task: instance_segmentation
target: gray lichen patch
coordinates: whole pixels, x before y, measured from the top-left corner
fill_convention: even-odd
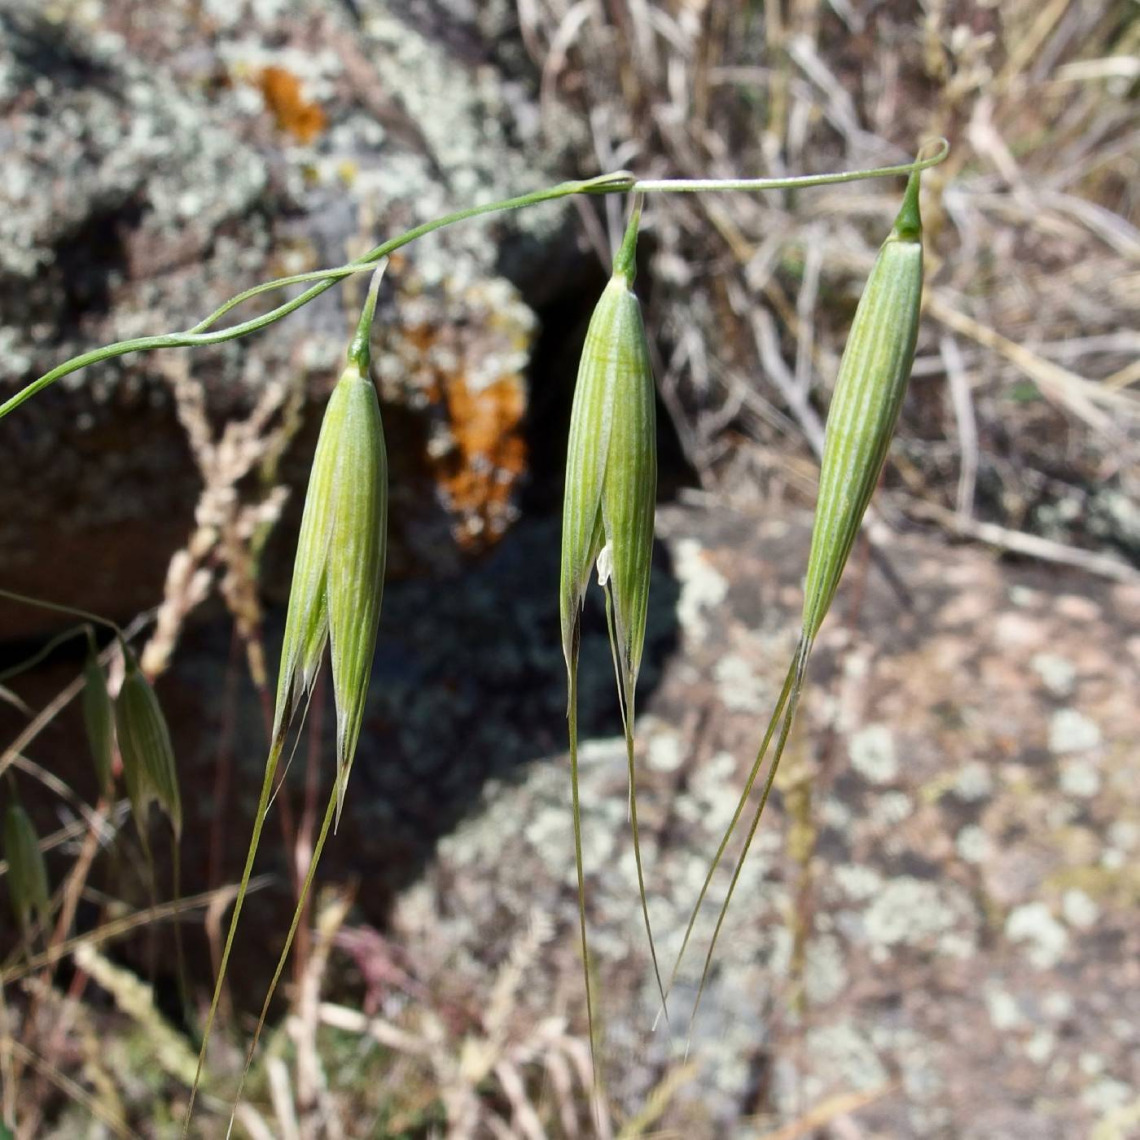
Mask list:
[[[1049,745],[1052,751],[1059,754],[1081,752],[1085,752],[1096,747],[1101,741],[1101,732],[1096,723],[1077,709],[1065,708],[1056,711],[1051,718],[1049,732]]]
[[[1000,1136],[1008,1121],[1057,1120],[1059,1137],[1090,1134],[1134,1075],[1140,1010],[1137,855],[1140,851],[1140,789],[1132,775],[1140,663],[1124,647],[1140,595],[1086,589],[1100,616],[1076,635],[1051,609],[1051,596],[1076,585],[957,546],[950,554],[927,537],[899,538],[898,566],[931,566],[906,578],[921,620],[921,638],[879,619],[897,604],[884,582],[870,575],[862,616],[814,660],[796,728],[720,935],[692,1044],[697,1070],[659,1124],[704,1140],[791,1125],[811,1105],[863,1089],[869,1100],[856,1117],[870,1136]],[[361,876],[360,915],[392,937],[435,1009],[480,1008],[538,912],[551,930],[510,1011],[512,1025],[530,1027],[557,1016],[580,1038],[585,1029],[565,733],[566,676],[557,637],[557,600],[540,583],[557,581],[558,520],[524,519],[452,589],[410,580],[390,583],[366,722],[340,835],[326,852],[325,874]],[[670,973],[694,904],[754,762],[769,710],[731,701],[720,662],[735,656],[760,691],[779,692],[794,639],[808,521],[792,515],[776,547],[724,511],[663,506],[647,655],[656,669],[639,691],[638,783],[649,905],[663,970]],[[651,1029],[658,1011],[630,849],[626,763],[601,607],[587,611],[583,642],[582,807],[588,926],[608,1040],[607,1082],[621,1110],[635,1113],[660,1075],[683,1060],[687,1025],[710,939],[758,801],[754,793],[715,873],[670,1001],[672,1032]],[[1048,728],[1059,701],[1029,662],[1040,649],[999,639],[987,621],[968,631],[942,617],[947,560],[956,566],[954,587],[1001,611],[1013,586],[1030,588],[1048,651],[1078,663],[1080,712],[1098,727],[1101,741],[1088,751],[1053,753]],[[181,682],[188,770],[212,772],[218,713],[206,681],[228,651],[229,629]],[[896,758],[890,781],[881,783],[851,763],[852,741],[870,726],[887,726]],[[1084,797],[1065,790],[1077,766],[1095,766],[1101,785]],[[259,754],[258,709],[241,716],[241,755]],[[415,1024],[421,1003],[393,995],[384,1015]],[[675,611],[695,580],[688,602],[703,628],[693,637]]]
[[[855,733],[850,742],[850,756],[853,767],[865,778],[874,784],[889,784],[898,776],[899,766],[893,735],[889,727],[884,724],[869,725]]]
[[[1044,902],[1031,902],[1014,909],[1010,914],[1005,925],[1005,936],[1013,944],[1022,946],[1029,962],[1038,969],[1045,970],[1056,966],[1064,956],[1069,944],[1069,936],[1063,925],[1054,917],[1049,907]]]
[[[557,181],[536,132],[537,108],[525,88],[463,52],[463,35],[432,36],[401,5],[373,5],[357,25],[348,6],[333,5],[317,19],[303,2],[218,5],[214,16],[189,5],[152,5],[143,21],[126,1],[44,8],[33,0],[10,0],[0,38],[0,135],[5,155],[0,220],[0,390],[22,384],[73,353],[123,338],[187,329],[239,290],[280,275],[345,263],[387,237],[458,207],[502,198]],[[391,535],[392,568],[451,572],[501,537],[517,517],[516,488],[528,462],[521,427],[530,399],[525,376],[537,332],[535,314],[501,269],[549,294],[558,287],[548,259],[578,257],[567,236],[565,202],[449,227],[404,250],[385,287],[377,332],[393,471],[401,497],[392,515],[416,520]],[[130,355],[76,372],[20,410],[21,428],[5,451],[22,491],[0,498],[0,564],[13,588],[33,585],[22,561],[44,561],[52,571],[41,593],[78,597],[78,583],[50,555],[54,532],[65,531],[88,578],[88,605],[123,617],[154,604],[167,560],[188,534],[201,479],[175,417],[163,357]],[[303,485],[321,407],[341,362],[365,282],[346,281],[269,331],[192,355],[191,378],[202,386],[207,412],[217,422],[247,414],[268,385],[295,384],[309,396],[302,433],[280,467],[281,478],[296,489]],[[253,300],[225,321],[252,315],[286,299],[284,291]],[[115,527],[133,555],[116,557],[107,538]]]

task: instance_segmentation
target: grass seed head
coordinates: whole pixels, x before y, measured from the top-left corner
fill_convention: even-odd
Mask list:
[[[132,654],[127,649],[125,677],[116,704],[116,725],[125,781],[139,833],[144,834],[147,809],[152,802],[157,804],[170,821],[177,840],[181,836],[182,810],[175,760],[169,731],[155,692],[139,668]]]
[[[381,607],[387,532],[387,458],[379,405],[369,374],[367,333],[374,312],[377,275],[350,351],[348,364],[333,391],[322,424],[307,491],[288,607],[275,712],[274,738],[279,738],[313,687],[327,641],[330,645],[337,724],[337,778],[338,816],[343,804],[344,789],[360,734]]]
[[[631,695],[643,652],[649,587],[657,472],[654,380],[639,303],[632,289],[639,210],[635,210],[622,246],[615,258],[613,273],[593,313],[580,362],[570,424],[563,517],[560,607],[563,646],[568,664],[574,659],[581,608],[592,569],[597,565],[600,578],[611,586],[620,666],[626,695]]]
[[[883,466],[911,372],[919,322],[923,276],[923,256],[919,207],[919,174],[910,177],[903,204],[892,231],[879,252],[858,305],[841,364],[828,415],[818,497],[805,590],[803,622],[805,642],[812,643],[832,601],[856,535]]]
[[[108,797],[113,791],[114,710],[108,691],[106,677],[91,643],[89,649],[84,669],[85,682],[82,699],[82,710],[86,733],[96,773],[100,796]]]
[[[34,920],[46,928],[50,913],[50,892],[45,862],[34,827],[29,816],[20,803],[13,801],[6,808],[4,826],[4,848],[9,867],[8,874],[9,895],[16,919],[26,937]]]
[[[591,571],[596,567],[600,584],[606,592],[607,618],[625,729],[629,775],[630,813],[640,897],[656,976],[664,1005],[665,997],[652,936],[638,836],[634,741],[634,692],[644,644],[651,565],[656,485],[655,386],[639,303],[632,289],[641,201],[634,206],[623,243],[615,257],[612,276],[592,314],[579,367],[569,431],[563,517],[560,604],[563,648],[568,672],[568,713],[573,821],[581,938],[591,1056],[597,1059],[587,932],[577,753],[577,663],[581,610]]]

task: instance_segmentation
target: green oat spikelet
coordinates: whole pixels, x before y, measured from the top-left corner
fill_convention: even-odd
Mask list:
[[[581,935],[591,1049],[596,1045],[587,940],[578,776],[577,717],[577,676],[582,605],[591,573],[596,569],[606,596],[607,616],[627,748],[631,824],[643,916],[663,1007],[665,1000],[648,911],[638,831],[633,736],[636,683],[644,646],[651,567],[657,470],[654,380],[639,302],[632,290],[641,202],[635,203],[622,245],[614,258],[613,273],[596,307],[588,329],[577,378],[569,432],[562,529],[560,606],[562,644],[568,672],[568,708],[572,802]]]
[[[85,682],[82,697],[82,710],[85,729],[98,783],[100,797],[109,798],[113,791],[113,761],[115,737],[115,718],[114,709],[108,690],[106,677],[97,657],[94,639],[88,632],[88,652],[84,668]]]
[[[307,700],[320,667],[326,642],[330,645],[337,724],[337,819],[342,811],[344,792],[360,732],[381,608],[387,532],[387,459],[378,399],[369,374],[368,338],[376,298],[372,291],[367,326],[358,331],[349,350],[349,362],[331,396],[322,425],[311,472],[299,536],[283,644],[274,723],[274,740],[284,735],[294,714]]]
[[[907,387],[915,353],[920,314],[923,277],[923,254],[919,197],[920,175],[916,171],[910,178],[903,204],[890,234],[879,253],[858,306],[841,364],[829,412],[805,590],[802,637],[809,643],[813,642],[829,609],[871,497],[883,467]]]
[[[183,820],[181,799],[173,747],[168,727],[156,694],[130,650],[123,644],[125,675],[115,706],[116,731],[123,767],[124,778],[145,860],[152,908],[157,905],[157,890],[147,828],[150,805],[156,803],[172,828],[172,892],[175,903],[180,899],[180,844]],[[180,925],[175,922],[174,931],[179,992],[185,1011],[190,1011]],[[152,943],[152,974],[154,964]]]
[[[155,803],[166,816],[172,828],[176,844],[180,839],[182,827],[182,808],[173,748],[168,728],[153,688],[139,667],[132,653],[124,646],[126,672],[115,707],[117,736],[122,757],[124,777],[139,833],[145,838],[146,816],[150,804]]]
[[[45,862],[32,821],[19,801],[13,798],[5,811],[4,830],[4,849],[8,864],[8,882],[9,896],[16,919],[26,942],[30,940],[33,926],[36,921],[46,933],[50,915],[50,891]]]
[[[674,982],[696,920],[716,870],[746,806],[774,736],[777,742],[758,804],[710,941],[692,1016],[696,1013],[708,978],[715,947],[747,854],[767,803],[796,712],[813,644],[832,602],[867,507],[882,470],[910,376],[917,339],[923,279],[922,229],[919,207],[920,171],[911,173],[901,210],[875,261],[859,303],[843,355],[827,421],[817,502],[807,572],[800,638],[774,710],[733,817],[719,845],[692,912],[670,982]]]
[[[328,643],[337,720],[337,771],[333,792],[288,937],[266,1000],[268,1004],[291,945],[330,825],[338,821],[363,719],[380,614],[387,545],[388,478],[387,457],[378,398],[370,376],[370,334],[385,261],[374,273],[358,327],[347,352],[347,363],[326,407],[311,470],[296,553],[282,648],[272,737],[246,860],[203,1033],[197,1072],[183,1126],[183,1137],[187,1135],[209,1037],[221,995],[228,961],[285,742],[294,716],[306,708]],[[264,1018],[262,1017],[249,1050],[251,1060]]]

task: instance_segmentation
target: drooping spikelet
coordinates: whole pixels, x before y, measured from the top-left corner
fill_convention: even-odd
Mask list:
[[[693,1013],[695,1017],[727,910],[771,790],[794,719],[813,643],[831,604],[887,454],[913,364],[921,306],[923,258],[919,202],[920,176],[917,170],[910,176],[904,200],[891,233],[879,251],[858,306],[843,356],[827,422],[818,496],[808,563],[800,640],[738,805],[711,864],[692,913],[670,983],[676,975],[713,876],[747,804],[772,740],[776,739],[775,750],[747,836],[711,938]]]
[[[923,274],[923,253],[919,204],[919,173],[910,177],[903,204],[892,231],[881,248],[857,308],[842,360],[827,420],[817,504],[805,588],[802,635],[809,643],[815,638],[832,601],[886,457],[904,397],[914,359],[920,315]]]
[[[156,803],[169,820],[177,843],[180,838],[182,825],[182,808],[174,754],[169,731],[155,692],[130,651],[124,647],[126,674],[115,706],[117,735],[122,758],[124,779],[139,832],[145,839],[147,811],[151,803]]]
[[[96,773],[100,797],[109,797],[113,789],[113,762],[115,731],[115,721],[114,710],[108,690],[106,677],[97,657],[93,639],[90,639],[84,670],[85,683],[82,698],[82,711],[88,743]]]
[[[4,850],[8,865],[8,892],[13,910],[25,940],[30,936],[33,923],[37,922],[45,931],[50,915],[50,891],[46,867],[35,830],[30,818],[21,804],[14,798],[6,808],[4,824]]]
[[[337,815],[342,810],[345,787],[360,733],[381,607],[387,532],[387,459],[378,399],[368,371],[367,341],[358,334],[347,365],[332,393],[322,424],[305,502],[288,607],[276,701],[274,738],[282,736],[294,714],[310,693],[329,641],[337,722]]]
[[[243,873],[231,918],[200,1050],[198,1069],[184,1121],[183,1135],[187,1135],[207,1044],[217,1009],[232,946],[271,797],[273,782],[291,721],[311,695],[327,642],[330,646],[337,725],[337,771],[334,791],[313,852],[291,927],[265,1000],[267,1006],[290,949],[334,814],[338,820],[361,729],[380,614],[386,553],[388,485],[387,458],[378,399],[370,375],[370,335],[384,264],[373,276],[363,311],[347,355],[347,364],[333,391],[322,422],[304,506],[286,619],[271,744]],[[252,1058],[264,1016],[264,1010],[248,1056]]]
[[[622,684],[627,703],[631,700],[643,652],[649,589],[657,470],[656,455],[655,388],[639,301],[632,290],[639,211],[635,211],[610,279],[595,309],[587,333],[576,384],[569,435],[563,516],[560,606],[563,648],[568,666],[575,659],[581,610],[588,582],[603,548],[609,551],[599,570],[609,572]]]
[[[665,1001],[650,923],[639,841],[633,732],[636,683],[644,646],[651,569],[657,469],[656,454],[655,387],[639,302],[632,290],[641,202],[636,203],[621,247],[615,257],[612,275],[592,315],[578,371],[569,432],[562,530],[560,607],[562,643],[568,672],[571,786],[582,949],[591,1047],[595,1045],[586,924],[577,758],[577,674],[582,604],[594,566],[604,590],[627,747],[631,823],[643,915],[663,1006]]]

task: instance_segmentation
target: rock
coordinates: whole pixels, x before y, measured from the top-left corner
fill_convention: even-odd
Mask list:
[[[858,555],[822,635],[801,715],[722,935],[691,1043],[698,1069],[657,1124],[700,1137],[747,1135],[745,1116],[761,1135],[835,1096],[866,1095],[854,1118],[868,1135],[1081,1135],[1137,1094],[1140,934],[1135,915],[1140,799],[1131,765],[1138,725],[1131,695],[1140,677],[1140,591],[1043,569],[1002,565],[984,552],[908,535],[890,553],[914,603],[909,611],[874,569],[863,578]],[[659,954],[669,969],[710,857],[732,812],[764,723],[755,708],[772,705],[791,652],[808,531],[805,520],[767,521],[673,506],[660,512],[661,576],[655,583],[653,661],[639,725],[641,825]],[[567,770],[559,743],[550,756],[485,785],[478,806],[463,792],[468,818],[441,840],[421,879],[401,895],[389,922],[422,982],[439,995],[483,992],[536,911],[559,930],[523,992],[519,1023],[567,1008],[583,1030]],[[678,1065],[707,940],[731,870],[721,867],[671,1002],[672,1032],[651,1032],[657,1001],[641,921],[626,817],[624,755],[619,735],[596,720],[581,760],[591,942],[609,1040],[606,1081],[617,1104],[634,1112],[670,1065]],[[459,758],[444,767],[422,752],[430,801],[492,751],[543,747],[528,719],[496,723],[489,708]],[[409,745],[359,761],[371,790],[353,809],[358,818],[401,820],[408,800],[373,782]],[[1043,650],[1072,667],[1072,690],[1053,691],[1032,663]],[[448,714],[416,715],[443,698],[426,689],[405,705],[405,723]],[[1053,724],[1063,713],[1099,727],[1058,740]],[[1074,762],[1097,777],[1078,798],[1065,787]],[[605,661],[590,666],[605,704]],[[1026,621],[1022,637],[995,614]],[[676,651],[661,659],[673,619]]]
[[[835,1098],[856,1098],[849,1110],[868,1135],[1082,1135],[1137,1098],[1140,802],[1133,766],[1140,659],[1140,590],[1067,571],[1003,563],[981,550],[914,534],[897,538],[889,556],[911,599],[909,608],[858,551],[820,638],[800,716],[719,943],[691,1044],[696,1073],[678,1087],[660,1124],[699,1138],[763,1133]],[[380,987],[381,1012],[415,1029],[431,1009],[448,1020],[481,1008],[516,949],[546,930],[509,1013],[507,1031],[524,1033],[561,1016],[581,1035],[584,1017],[565,744],[565,680],[557,633],[558,520],[526,517],[447,589],[425,580],[395,582],[386,594],[372,692],[341,826],[325,853],[321,881],[358,883],[356,920],[385,930],[419,997]],[[640,811],[651,910],[663,968],[670,969],[712,852],[730,818],[794,643],[809,530],[806,516],[760,519],[715,507],[662,507],[638,722]],[[632,1113],[680,1058],[707,940],[732,869],[721,866],[671,1000],[672,1030],[651,1032],[657,1001],[640,917],[626,815],[625,763],[603,616],[594,590],[583,639],[581,768],[590,934],[607,1037],[607,1083],[619,1109]],[[223,880],[238,875],[265,754],[256,697],[240,679],[227,683],[232,712],[216,697],[231,630],[223,620],[192,629],[157,688],[173,728],[186,813],[183,865],[187,893],[207,888],[211,829],[224,836]],[[234,989],[256,1007],[291,911],[286,858],[274,824],[257,865],[274,883],[249,899],[231,970]],[[84,795],[92,784],[74,708],[56,724],[36,757]],[[304,742],[292,775],[295,819],[305,764],[316,763],[327,790],[333,752],[328,708],[317,702],[324,742],[309,761]],[[22,679],[19,693],[38,708],[72,674],[58,657],[53,675]],[[199,990],[209,985],[207,944],[196,924],[185,931]],[[219,820],[212,792],[221,747],[232,757],[231,791]],[[118,896],[146,905],[142,882],[119,884]],[[5,707],[0,714],[11,736],[19,714]],[[142,970],[145,945],[123,951]],[[65,863],[51,854],[53,882]]]
[[[421,32],[400,5],[377,6],[356,26],[346,5],[315,16],[307,3],[153,8],[130,0],[84,4],[60,23],[23,0],[0,13],[0,144],[6,157],[0,196],[0,394],[5,397],[69,355],[128,337],[188,328],[237,291],[274,276],[344,263],[381,240],[454,209],[556,181],[536,148],[537,116],[525,90],[479,58],[461,24],[446,41]],[[0,573],[6,586],[124,618],[159,601],[167,560],[189,538],[201,477],[171,397],[170,369],[187,367],[214,425],[248,416],[268,384],[299,386],[306,396],[299,423],[272,425],[290,445],[278,474],[293,489],[303,487],[323,400],[335,379],[366,281],[358,277],[259,335],[210,349],[121,357],[71,375],[0,423],[7,478],[0,494]],[[464,558],[493,544],[514,518],[519,480],[528,465],[523,427],[529,399],[525,375],[539,330],[533,307],[559,295],[558,260],[576,258],[561,204],[447,228],[420,240],[390,266],[375,337],[395,486],[393,570],[452,573]],[[42,631],[47,619],[28,610],[4,629],[8,638]],[[284,299],[272,294],[249,303],[239,319]],[[528,290],[529,302],[501,275],[503,266]],[[295,530],[300,498],[294,494],[288,530]]]

